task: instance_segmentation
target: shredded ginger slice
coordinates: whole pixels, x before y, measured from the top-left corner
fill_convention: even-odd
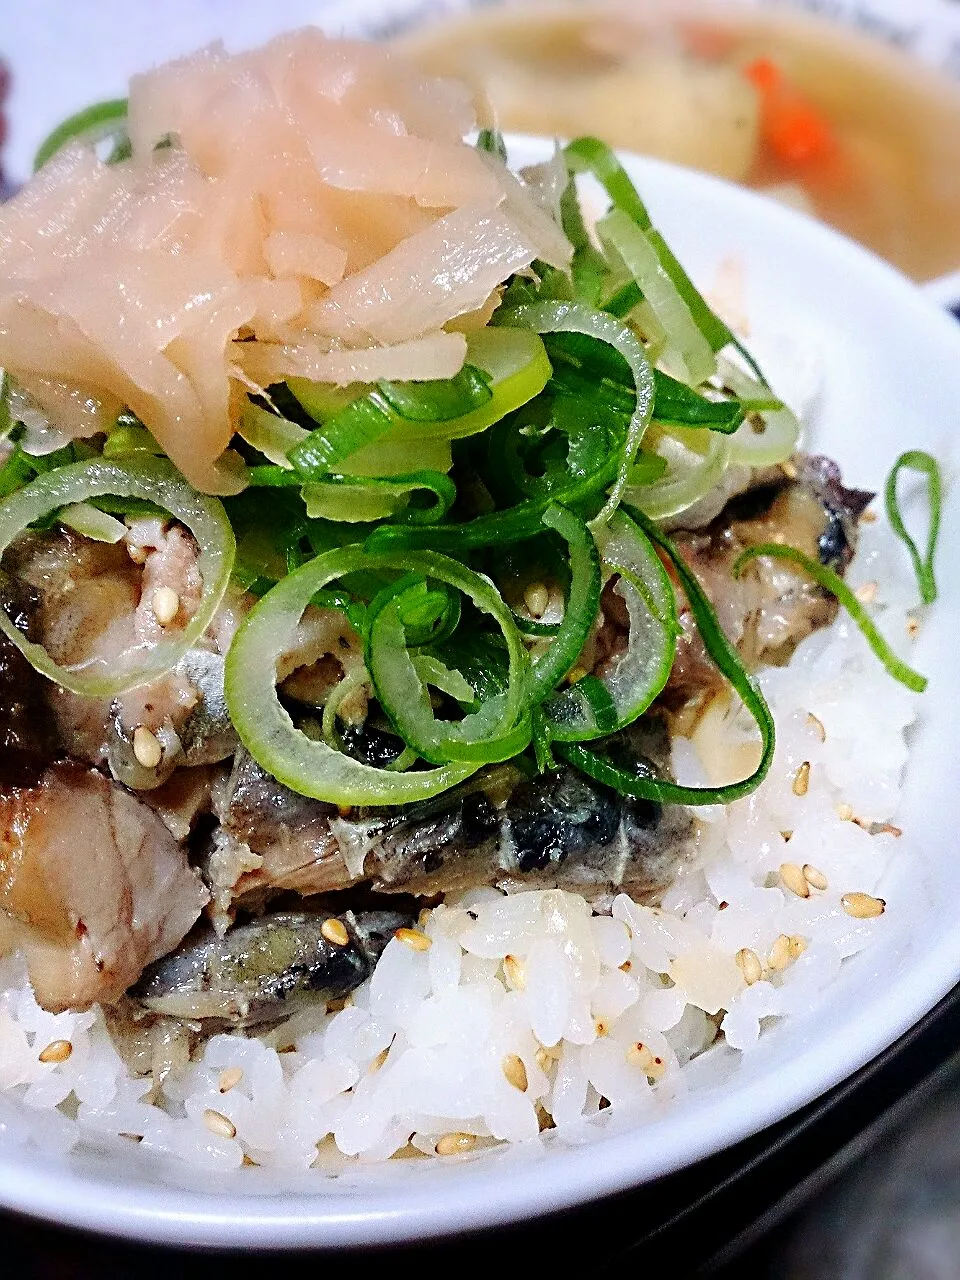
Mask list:
[[[242,482],[225,456],[250,384],[312,368],[317,379],[340,383],[364,376],[450,377],[462,364],[464,343],[443,327],[465,327],[497,285],[540,255],[555,261],[565,248],[525,187],[462,140],[474,124],[468,91],[452,82],[422,76],[381,46],[328,39],[311,28],[283,36],[252,52],[230,55],[217,45],[133,79],[130,92],[131,159],[108,166],[92,150],[72,145],[57,155],[0,212],[0,366],[34,387],[51,380],[105,406],[126,405],[141,418],[186,477],[204,492],[230,493]],[[68,435],[89,434],[104,424],[92,413],[54,424]]]

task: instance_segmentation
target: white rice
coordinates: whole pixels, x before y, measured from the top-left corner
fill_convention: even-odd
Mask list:
[[[544,1124],[571,1138],[605,1109],[621,1123],[641,1124],[685,1091],[708,1059],[727,1072],[755,1047],[768,1021],[810,1011],[847,959],[896,925],[897,900],[879,918],[855,919],[841,907],[842,894],[875,891],[899,841],[894,822],[917,699],[886,674],[854,625],[842,614],[833,627],[809,637],[787,668],[765,670],[759,678],[778,725],[778,751],[768,779],[754,795],[729,807],[701,809],[698,860],[684,869],[656,911],[618,895],[609,915],[594,915],[582,898],[557,890],[506,895],[485,889],[433,910],[422,926],[432,945],[422,951],[392,939],[369,980],[341,1011],[301,1013],[264,1040],[219,1034],[205,1043],[201,1058],[161,1082],[131,1076],[112,1046],[100,1011],[50,1015],[36,1005],[19,958],[0,960],[0,1130],[56,1150],[123,1147],[121,1135],[201,1168],[230,1169],[249,1161],[275,1170],[335,1170],[412,1151],[426,1154],[537,1140]],[[851,585],[881,581],[871,610],[894,645],[909,653],[905,619],[916,598],[904,555],[878,523],[864,526]],[[829,885],[802,898],[784,888],[778,872],[784,861],[819,868]],[[689,742],[679,741],[675,753],[680,778],[697,782],[703,767]],[[735,956],[746,947],[761,961],[763,977],[748,987]],[[780,936],[796,941],[785,969],[769,966]],[[40,1062],[45,1047],[66,1040],[73,1050],[63,1062]],[[807,791],[795,784],[801,766],[810,766]],[[729,1048],[703,1053],[720,1039]]]

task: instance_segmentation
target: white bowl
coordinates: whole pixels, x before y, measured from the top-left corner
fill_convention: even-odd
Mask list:
[[[600,1137],[582,1146],[536,1145],[480,1158],[438,1163],[403,1161],[384,1167],[361,1167],[337,1180],[305,1174],[281,1193],[262,1170],[244,1169],[218,1190],[208,1176],[152,1162],[133,1146],[121,1154],[54,1157],[20,1145],[11,1116],[0,1109],[0,1204],[51,1220],[142,1240],[231,1247],[340,1246],[415,1240],[529,1218],[656,1179],[738,1141],[813,1100],[892,1043],[960,979],[960,927],[954,918],[960,890],[956,832],[960,826],[960,741],[954,718],[958,680],[954,645],[960,629],[960,503],[952,490],[946,500],[939,566],[941,597],[916,651],[916,664],[931,677],[910,767],[894,876],[904,882],[904,927],[847,964],[816,1013],[774,1026],[727,1086],[689,1094],[640,1131]],[[797,352],[812,351],[822,364],[823,384],[813,444],[839,460],[849,483],[877,488],[901,450],[920,446],[936,454],[952,479],[960,408],[960,329],[890,267],[819,224],[740,188],[650,160],[628,157],[624,161],[670,243],[701,285],[708,288],[723,260],[743,264],[746,311],[756,334],[783,334],[793,354],[765,343],[762,350],[774,382]],[[525,163],[537,154],[537,143],[515,139],[511,159]]]

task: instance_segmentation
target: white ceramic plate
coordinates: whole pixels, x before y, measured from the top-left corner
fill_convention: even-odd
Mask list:
[[[960,979],[960,861],[956,854],[960,809],[960,740],[953,715],[958,693],[955,638],[960,631],[960,504],[952,491],[947,500],[939,565],[941,599],[916,649],[915,662],[931,677],[910,769],[895,876],[904,883],[900,923],[885,942],[849,963],[818,1009],[763,1036],[760,1047],[726,1088],[692,1093],[643,1130],[599,1138],[584,1145],[519,1148],[507,1155],[440,1163],[402,1161],[386,1168],[362,1167],[340,1180],[305,1175],[281,1194],[263,1171],[246,1169],[220,1188],[210,1187],[209,1177],[151,1163],[133,1146],[114,1156],[55,1157],[18,1146],[0,1111],[0,1198],[1,1204],[58,1221],[140,1239],[221,1246],[346,1245],[416,1239],[527,1218],[656,1178],[742,1139],[814,1099],[899,1037]],[[952,478],[960,407],[960,329],[903,278],[866,252],[803,216],[719,181],[646,160],[629,159],[628,166],[666,236],[699,283],[709,288],[721,263],[733,259],[743,265],[746,308],[755,332],[786,335],[787,347],[763,347],[771,375],[811,350],[822,364],[823,384],[814,445],[840,460],[849,483],[879,487],[894,458],[906,447],[921,446],[937,454]],[[514,160],[529,161],[532,143],[513,148]]]

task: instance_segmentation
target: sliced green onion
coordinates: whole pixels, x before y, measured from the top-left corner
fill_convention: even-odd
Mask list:
[[[400,516],[412,524],[429,524],[441,520],[456,499],[456,487],[448,477],[438,472],[419,471],[408,475],[385,478],[366,478],[350,476],[329,475],[322,480],[303,485],[302,491],[308,517],[355,523],[361,523]],[[410,505],[411,494],[425,491],[435,499],[429,506],[415,507]]]
[[[719,381],[735,394],[748,413],[746,419],[729,439],[731,463],[741,463],[752,466],[774,465],[788,458],[796,448],[801,432],[799,420],[789,408],[772,396],[767,385],[724,356],[720,356],[718,361]]]
[[[8,455],[0,468],[0,501],[22,488],[37,475],[37,470],[34,464],[34,460],[24,453],[19,442],[15,442],[12,450]]]
[[[636,225],[645,230],[651,226],[650,216],[634,185],[620,162],[609,146],[595,137],[584,136],[571,141],[564,149],[564,156],[572,173],[592,173],[604,188],[616,207],[626,213]]]
[[[647,231],[648,239],[658,255],[661,266],[672,281],[679,295],[688,308],[695,324],[714,352],[718,352],[730,343],[745,357],[758,376],[762,376],[751,356],[726,324],[714,313],[687,274],[658,230],[654,228]]]
[[[412,662],[417,674],[423,683],[432,687],[467,706],[475,700],[475,690],[460,672],[451,668],[432,655],[424,653],[413,657]]]
[[[594,538],[585,524],[568,509],[551,505],[544,513],[542,520],[544,526],[557,532],[568,543],[571,580],[563,620],[550,647],[534,664],[528,676],[529,697],[531,702],[539,702],[554,690],[573,665],[585,644],[598,612],[601,588],[600,558]]]
[[[369,607],[365,659],[379,702],[404,741],[428,761],[437,765],[455,761],[496,762],[508,759],[522,751],[530,741],[531,725],[520,720],[526,702],[527,655],[508,608],[490,581],[444,557],[431,557],[435,563],[431,576],[458,588],[497,623],[506,642],[508,663],[506,690],[482,701],[459,721],[441,721],[434,715],[427,686],[409,652],[404,613],[426,589],[426,583],[411,584],[405,579],[384,591]]]
[[[505,165],[508,159],[508,153],[502,132],[495,128],[485,128],[479,130],[475,149],[497,156]]]
[[[760,377],[760,372],[750,356],[723,321],[709,307],[658,231],[652,227],[649,213],[624,168],[608,145],[593,137],[581,137],[569,143],[564,152],[571,172],[590,172],[600,181],[617,210],[625,214],[646,235],[657,254],[661,266],[673,283],[689,310],[695,324],[715,353],[731,342],[739,349]]]
[[[325,472],[353,469],[353,456],[361,450],[367,472],[370,468],[367,459],[376,449],[413,445],[418,452],[411,460],[420,464],[420,449],[432,442],[461,438],[481,432],[540,393],[552,372],[543,345],[535,333],[485,328],[467,337],[467,356],[473,382],[459,384],[456,391],[451,390],[452,379],[433,382],[380,384],[374,389],[363,389],[344,405],[331,397],[331,388],[301,379],[290,379],[288,385],[307,412],[323,424],[292,450],[289,459],[307,479],[320,478]],[[472,386],[474,394],[467,398],[465,388]],[[454,408],[467,409],[449,417]],[[332,406],[339,406],[332,417],[328,416]],[[350,458],[350,468],[341,465]],[[402,469],[410,470],[409,460]]]
[[[127,135],[127,117],[128,103],[126,99],[114,99],[94,104],[69,117],[54,129],[41,144],[34,159],[33,170],[37,171],[68,143],[77,142],[87,145],[93,145],[107,138],[125,139]]]
[[[0,628],[38,671],[69,691],[89,697],[110,697],[153,680],[170,670],[206,630],[216,613],[230,578],[235,552],[234,535],[222,503],[193,489],[166,459],[140,457],[126,462],[98,460],[61,466],[40,476],[0,504],[0,556],[28,526],[60,509],[107,495],[144,500],[161,508],[188,527],[199,545],[198,569],[203,581],[202,603],[184,629],[143,650],[132,650],[128,666],[114,658],[92,657],[71,667],[57,664],[42,646],[26,639],[4,610],[0,610]]]
[[[542,709],[556,741],[571,742],[599,737],[634,721],[651,703],[666,683],[673,663],[679,631],[673,586],[649,539],[623,511],[618,511],[597,537],[605,578],[618,574],[620,579],[615,588],[627,607],[630,625],[626,651],[611,662],[609,669],[602,677],[583,678],[548,701]]]
[[[293,464],[288,457],[288,453],[307,438],[309,432],[295,423],[248,400],[243,409],[237,430],[242,438],[276,465],[284,469],[293,470]]]
[[[127,533],[127,526],[113,516],[85,502],[69,504],[57,513],[57,518],[60,523],[93,540],[111,544],[117,544]]]
[[[542,342],[536,334],[528,330],[504,329],[487,327],[467,336],[467,360],[489,375],[490,398],[478,407],[460,417],[437,422],[433,425],[397,422],[391,432],[391,440],[415,443],[434,438],[459,439],[479,433],[528,402],[542,391],[551,374],[551,366]]]
[[[597,231],[603,243],[608,244],[615,250],[635,279],[640,290],[662,326],[668,338],[667,358],[672,355],[680,361],[689,383],[695,386],[707,380],[716,371],[716,361],[712,347],[698,326],[687,303],[662,264],[658,250],[645,232],[621,210],[615,209],[598,222]]]
[[[457,553],[485,547],[507,545],[535,537],[543,532],[543,514],[552,503],[574,508],[598,496],[617,475],[618,459],[610,456],[595,473],[572,481],[564,488],[552,491],[544,496],[526,501],[506,510],[499,510],[460,524],[440,524],[421,529],[402,525],[383,525],[374,530],[365,544],[371,553],[379,553],[400,547],[434,549]]]
[[[579,335],[565,334],[550,336],[547,347],[553,366],[552,385],[593,404],[595,412],[600,408],[628,420],[634,404],[634,395],[628,367],[618,356],[616,363],[611,357],[616,355],[612,348]],[[742,422],[746,411],[755,405],[746,405],[739,399],[709,398],[659,369],[654,369],[655,396],[652,420],[656,423],[694,428],[705,428],[727,434],[735,433]],[[774,407],[782,408],[780,402],[774,401]]]
[[[664,474],[652,482],[628,485],[624,491],[624,499],[640,508],[652,519],[663,520],[684,512],[718,484],[729,462],[730,452],[729,438],[716,432],[680,440],[674,433],[664,432],[653,448],[657,457],[661,457],[667,465]]]
[[[754,772],[741,781],[716,787],[687,787],[656,776],[651,769],[624,769],[599,753],[579,744],[557,743],[557,754],[598,782],[610,786],[622,794],[658,802],[694,805],[727,804],[753,792],[767,775],[775,749],[775,727],[772,714],[761,692],[748,673],[735,649],[723,632],[709,599],[671,540],[640,512],[634,511],[635,518],[649,539],[670,559],[687,599],[706,649],[714,663],[730,683],[757,724],[761,735],[761,757]]]
[[[419,382],[399,382],[379,381],[377,387],[385,401],[397,416],[407,422],[424,423],[446,423],[471,413],[489,403],[492,398],[491,377],[470,363],[466,363],[453,378]]]
[[[597,303],[604,285],[609,276],[610,268],[603,254],[596,248],[585,225],[574,178],[572,173],[561,198],[560,209],[562,229],[574,250],[570,266],[570,270],[575,298],[591,304]]]
[[[366,765],[299,731],[280,702],[276,688],[277,657],[292,645],[301,616],[317,592],[335,580],[356,572],[385,569],[419,572],[423,577],[444,580],[448,566],[455,575],[468,572],[445,557],[403,551],[395,555],[369,556],[359,545],[331,550],[310,561],[278,583],[258,603],[240,626],[226,659],[225,693],[229,714],[239,736],[256,761],[278,781],[301,794],[343,806],[405,804],[435,796],[464,780],[479,766],[475,763],[450,764],[434,769],[397,772]]]
[[[423,439],[419,441],[395,440],[391,434],[351,454],[349,458],[350,474],[360,477],[388,479],[411,473],[415,470],[424,470],[446,474],[452,468],[452,452],[449,438]]]
[[[887,478],[885,489],[886,512],[892,529],[905,544],[912,562],[923,602],[929,604],[937,599],[937,589],[934,571],[934,560],[940,527],[942,506],[942,480],[938,462],[928,453],[921,450],[911,450],[900,455]],[[926,475],[930,510],[930,518],[926,551],[922,558],[914,540],[907,530],[898,504],[897,487],[900,474],[906,468]]]
[[[343,470],[345,461],[355,452],[376,442],[390,429],[393,419],[390,409],[378,391],[374,390],[348,404],[334,417],[309,433],[288,452],[289,461],[305,481],[319,480],[329,473]],[[291,379],[289,385],[296,395],[299,381]],[[298,395],[308,412],[311,407]]]
[[[761,555],[789,561],[799,566],[820,586],[836,598],[860,629],[872,650],[889,674],[914,692],[923,692],[927,685],[927,679],[899,658],[878,630],[863,605],[843,579],[833,570],[794,547],[775,543],[764,543],[750,546],[737,557],[732,569],[734,576],[739,576],[746,564]]]
[[[117,425],[108,435],[103,446],[103,456],[110,459],[127,457],[132,454],[148,454],[162,457],[163,449],[145,426],[133,424]]]
[[[622,453],[617,465],[617,477],[600,512],[591,521],[591,527],[595,529],[607,523],[618,505],[644,433],[651,419],[655,394],[653,372],[640,341],[631,330],[610,316],[580,303],[562,303],[536,303],[520,306],[506,313],[498,312],[495,318],[500,325],[527,327],[541,333],[573,332],[585,334],[608,344],[619,353],[630,367],[635,386],[635,406],[628,426]]]
[[[654,422],[691,428],[705,428],[728,435],[734,433],[744,420],[745,408],[738,399],[723,399],[711,400],[660,370],[655,370],[656,393],[653,415]]]

